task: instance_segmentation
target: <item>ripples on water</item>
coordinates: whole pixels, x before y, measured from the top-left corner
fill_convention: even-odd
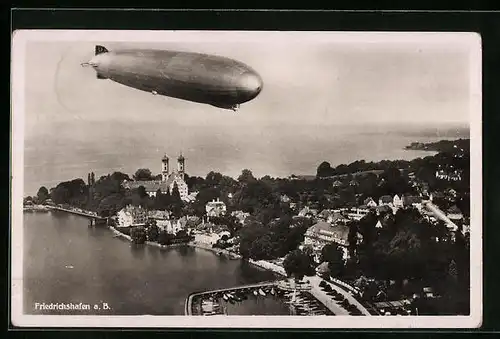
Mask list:
[[[23,283],[24,311],[28,314],[87,314],[140,315],[144,314],[159,315],[184,315],[184,302],[189,293],[274,279],[274,274],[260,270],[238,260],[232,260],[215,255],[208,251],[187,247],[164,249],[148,246],[136,246],[122,239],[113,237],[112,232],[105,228],[88,228],[88,222],[85,218],[60,212],[24,213],[24,264]],[[113,309],[106,311],[63,311],[38,311],[33,308],[36,303],[72,303],[99,304],[106,303]]]
[[[432,152],[406,151],[403,147],[414,141],[426,142],[467,136],[467,130],[429,128],[421,129],[384,126],[285,126],[278,129],[274,126],[250,126],[243,130],[230,126],[212,126],[208,128],[195,126],[171,128],[160,123],[150,124],[85,123],[81,122],[77,127],[59,126],[53,131],[45,131],[42,135],[26,135],[24,170],[25,195],[34,195],[42,184],[51,187],[62,181],[77,178],[86,178],[88,172],[93,171],[98,177],[116,171],[122,171],[131,175],[139,168],[149,168],[155,173],[160,173],[160,157],[166,152],[172,157],[176,157],[181,150],[187,158],[186,168],[188,174],[205,176],[211,169],[237,178],[243,168],[250,168],[256,176],[268,175],[285,177],[294,174],[314,174],[319,164],[325,160],[335,166],[341,164],[363,159],[367,161],[410,159],[432,155]]]

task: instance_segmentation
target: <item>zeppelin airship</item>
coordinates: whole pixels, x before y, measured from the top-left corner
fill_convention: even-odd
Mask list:
[[[236,111],[240,105],[253,99],[262,91],[263,81],[259,74],[249,66],[241,62],[225,57],[199,53],[162,50],[136,49],[128,49],[108,51],[106,47],[97,44],[95,48],[95,55],[90,61],[82,64],[82,66],[91,66],[96,72],[97,79],[109,79],[117,83],[141,90],[149,92],[155,95],[161,95],[211,105],[217,107]]]

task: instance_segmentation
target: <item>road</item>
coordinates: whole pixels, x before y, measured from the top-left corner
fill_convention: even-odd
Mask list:
[[[327,307],[336,315],[349,315],[349,312],[340,305],[340,302],[336,301],[324,291],[323,291],[319,285],[323,279],[317,276],[307,277],[312,287],[310,292],[315,297]],[[368,310],[347,291],[336,285],[327,281],[326,281],[330,286],[338,292],[342,294],[349,302],[357,307],[361,311],[363,315],[367,316],[371,315]]]
[[[431,212],[438,218],[445,222],[449,228],[453,231],[457,231],[458,230],[458,226],[446,216],[446,215],[439,207],[435,205],[431,202],[429,201],[424,204],[424,207],[428,209]]]

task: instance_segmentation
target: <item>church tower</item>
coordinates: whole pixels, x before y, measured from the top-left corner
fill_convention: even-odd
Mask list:
[[[177,160],[178,164],[178,172],[181,177],[184,178],[185,166],[185,159],[182,154],[181,152]]]
[[[161,171],[162,177],[162,181],[167,181],[169,173],[169,159],[167,155],[165,154],[162,159],[162,173]]]

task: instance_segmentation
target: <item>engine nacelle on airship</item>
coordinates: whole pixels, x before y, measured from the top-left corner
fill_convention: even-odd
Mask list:
[[[253,99],[260,93],[263,87],[263,82],[259,74],[249,66],[241,62],[226,57],[190,52],[182,52],[163,50],[129,49],[110,51],[98,44],[95,48],[95,56],[86,65],[90,65],[95,69],[98,79],[108,79],[127,86],[156,94],[207,104],[222,108],[236,110],[240,105]]]

